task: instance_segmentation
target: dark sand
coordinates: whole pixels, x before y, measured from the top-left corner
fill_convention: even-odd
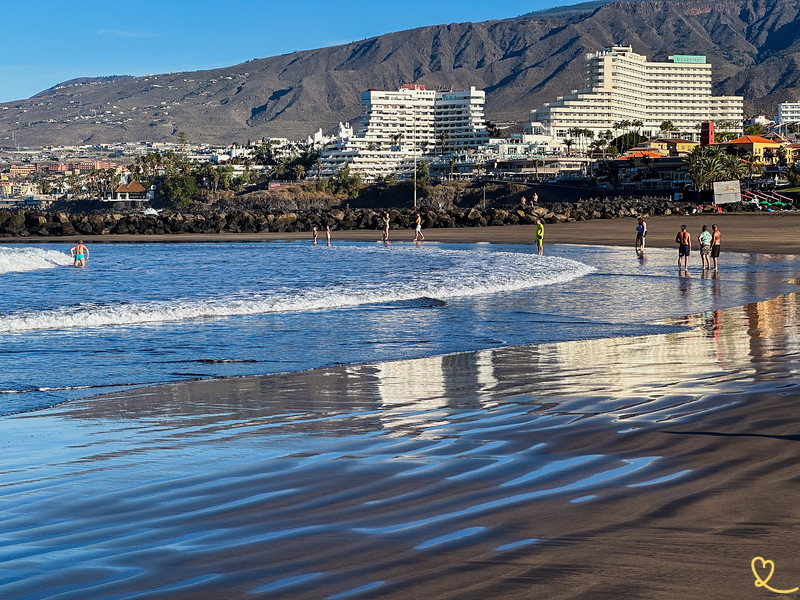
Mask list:
[[[716,223],[723,235],[722,242],[723,251],[800,254],[800,213],[749,213],[744,214],[715,214],[657,217],[647,218],[648,228],[647,244],[651,247],[677,247],[674,240],[681,224],[686,224],[695,246],[702,225]],[[634,245],[636,220],[632,217],[623,219],[601,219],[581,222],[550,224],[546,225],[545,244],[560,243],[617,246]],[[117,242],[219,242],[310,239],[310,232],[298,233],[216,234],[125,235],[83,236],[86,244]],[[485,242],[519,244],[532,244],[533,225],[496,227],[441,229],[424,229],[426,241],[451,242]],[[381,230],[333,231],[333,240],[381,240]],[[0,243],[75,243],[79,236],[51,237],[0,238]],[[414,230],[390,230],[390,241],[404,242],[413,241]]]
[[[800,543],[795,537],[800,517],[796,493],[800,402],[800,293],[675,322],[692,328],[667,335],[560,343],[261,377],[195,382],[72,402],[53,409],[0,420],[4,459],[0,486],[1,598],[15,598],[409,598],[756,599],[778,596],[755,586],[750,561],[757,555],[776,562],[770,586],[786,590],[800,585]],[[796,252],[796,215],[748,216],[717,217],[725,249],[746,249],[748,243],[773,252]],[[633,243],[633,219],[548,226],[548,242]],[[429,239],[519,241],[531,228],[428,231]],[[696,235],[698,219],[651,219],[649,243],[669,246],[681,221]]]

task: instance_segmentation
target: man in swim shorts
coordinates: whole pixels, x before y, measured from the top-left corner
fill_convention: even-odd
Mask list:
[[[714,266],[714,271],[718,270],[718,259],[720,252],[721,233],[716,225],[717,224],[712,224],[712,240],[711,253],[710,255],[713,260]]]
[[[691,250],[691,237],[685,226],[687,225],[681,225],[681,229],[676,236],[675,241],[679,244],[678,265],[679,271],[681,268],[681,260],[684,259],[684,270],[688,270],[688,260]]]
[[[539,256],[543,256],[543,247],[544,227],[541,219],[537,218],[536,223],[535,242],[537,246]]]
[[[85,267],[85,262],[89,255],[88,248],[84,244],[82,240],[80,240],[75,246],[71,248],[71,254],[74,259],[74,267]]]
[[[424,241],[424,237],[421,231],[422,226],[421,225],[421,215],[418,213],[414,213],[416,214],[415,221],[415,234],[414,241]]]

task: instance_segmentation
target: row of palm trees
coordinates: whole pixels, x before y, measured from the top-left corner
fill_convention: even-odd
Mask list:
[[[689,166],[687,175],[694,185],[696,190],[700,191],[704,189],[711,183],[715,181],[742,180],[746,175],[752,178],[754,174],[760,173],[764,166],[759,156],[752,153],[742,157],[713,146],[696,146],[683,160]]]

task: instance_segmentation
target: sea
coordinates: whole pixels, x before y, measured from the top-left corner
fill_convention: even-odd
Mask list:
[[[544,257],[536,256],[533,247],[495,244],[336,242],[331,246],[313,246],[309,241],[227,243],[94,243],[86,268],[73,268],[67,243],[48,243],[0,245],[0,416],[34,411],[83,397],[179,381],[293,372],[337,365],[399,360],[510,346],[663,333],[676,329],[670,317],[705,313],[777,296],[796,289],[786,281],[797,274],[797,257],[723,253],[720,272],[701,271],[697,255],[687,274],[678,271],[674,249],[650,249],[642,256],[629,247],[547,245]]]

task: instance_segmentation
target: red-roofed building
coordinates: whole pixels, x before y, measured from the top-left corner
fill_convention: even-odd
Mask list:
[[[759,161],[774,162],[776,159],[776,151],[784,145],[777,142],[769,140],[761,136],[747,135],[728,142],[721,143],[716,145],[724,149],[734,149],[739,156],[753,154]]]

